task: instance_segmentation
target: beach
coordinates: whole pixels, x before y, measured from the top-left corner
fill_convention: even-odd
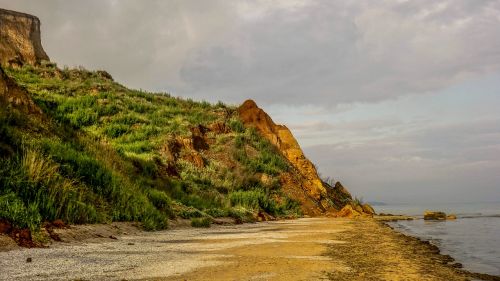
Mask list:
[[[56,242],[48,248],[18,249],[0,253],[0,280],[469,280],[484,277],[488,280],[500,280],[493,276],[480,276],[461,270],[451,257],[439,254],[439,248],[396,232],[382,222],[374,219],[314,218],[303,219],[221,226],[215,226],[205,229],[197,229],[185,226],[178,226],[171,230],[152,232],[133,231],[130,227],[115,226],[116,232],[103,232],[102,238],[85,239],[76,235],[63,237],[67,242]]]

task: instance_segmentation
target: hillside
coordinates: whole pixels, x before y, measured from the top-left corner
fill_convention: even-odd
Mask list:
[[[9,233],[27,228],[36,234],[44,223],[60,220],[67,224],[100,223],[115,221],[139,221],[146,230],[165,229],[169,220],[178,217],[193,219],[193,225],[205,225],[219,217],[231,217],[241,222],[334,213],[353,200],[340,183],[331,186],[320,179],[313,164],[306,159],[292,134],[286,127],[277,125],[252,101],[248,101],[238,108],[221,103],[213,104],[174,97],[167,93],[150,93],[126,88],[113,80],[112,76],[104,71],[61,68],[49,61],[47,56],[27,58],[25,46],[36,46],[39,41],[39,21],[35,17],[8,11],[12,22],[25,22],[24,16],[38,24],[23,46],[1,43],[2,65],[0,72],[0,222]],[[14,34],[1,29],[22,30],[22,26],[1,25],[0,34]],[[3,22],[6,11],[0,10],[0,18]],[[12,58],[3,57],[11,53],[16,55]],[[37,52],[45,54],[39,45]]]

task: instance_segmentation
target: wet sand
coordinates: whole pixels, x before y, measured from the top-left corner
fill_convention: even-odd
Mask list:
[[[0,253],[0,280],[469,280],[472,275],[453,267],[453,259],[439,254],[437,249],[416,239],[399,234],[382,223],[372,219],[351,219],[309,218],[305,219],[227,226],[215,226],[205,229],[182,228],[150,233],[141,232],[119,236],[118,239],[88,240],[70,243],[57,243],[46,249],[23,249]],[[25,262],[29,256],[33,262]]]

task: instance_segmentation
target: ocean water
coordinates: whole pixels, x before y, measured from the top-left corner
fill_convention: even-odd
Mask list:
[[[402,233],[421,238],[429,241],[439,247],[442,253],[450,255],[458,262],[462,263],[465,269],[476,272],[485,273],[500,276],[500,202],[498,203],[462,203],[440,204],[425,204],[421,205],[403,204],[396,205],[374,206],[378,213],[402,214],[416,216],[421,219],[409,221],[400,221],[388,223],[393,227]],[[425,210],[443,211],[449,214],[457,214],[457,220],[441,221],[424,221],[422,218]]]

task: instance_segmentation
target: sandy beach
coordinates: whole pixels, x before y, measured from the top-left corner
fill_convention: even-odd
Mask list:
[[[469,280],[483,276],[487,280],[500,280],[493,276],[476,275],[460,270],[450,257],[441,255],[436,247],[396,232],[379,221],[371,219],[357,219],[307,218],[303,219],[224,226],[216,226],[206,229],[184,227],[158,232],[135,231],[130,227],[115,227],[115,233],[109,238],[106,231],[98,238],[76,241],[62,235],[63,239],[70,242],[56,242],[48,248],[18,249],[0,253],[0,280]]]

